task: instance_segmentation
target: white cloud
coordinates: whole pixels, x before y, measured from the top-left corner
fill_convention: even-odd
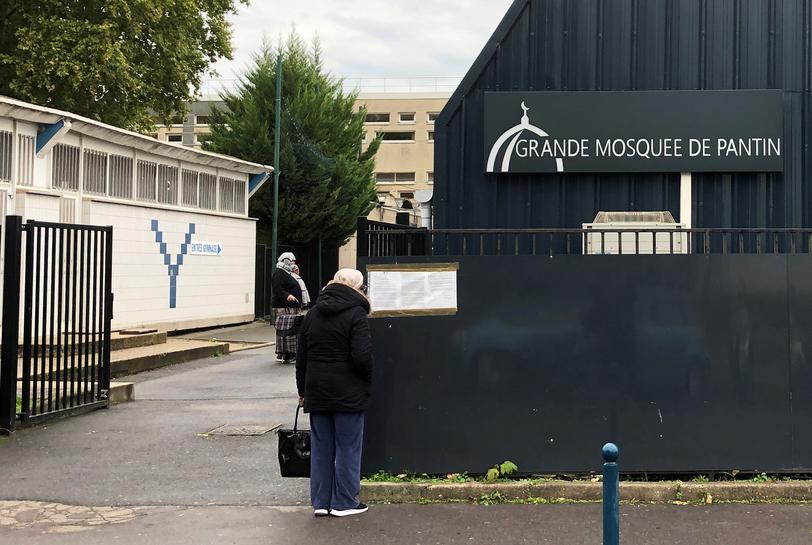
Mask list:
[[[335,75],[348,78],[365,77],[456,77],[464,75],[506,12],[513,0],[300,0],[253,0],[250,6],[240,6],[239,12],[232,20],[234,31],[234,59],[220,61],[214,66],[223,79],[235,78],[250,65],[252,54],[258,50],[264,37],[274,42],[282,35],[287,35],[294,26],[299,34],[308,40],[317,34],[323,46],[325,66]]]

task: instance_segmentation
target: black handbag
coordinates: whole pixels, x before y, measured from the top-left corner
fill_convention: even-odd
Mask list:
[[[301,407],[297,406],[296,414],[293,429],[280,429],[278,432],[278,455],[281,477],[299,477],[310,478],[310,457],[311,453],[310,444],[310,430],[298,430],[298,418]]]

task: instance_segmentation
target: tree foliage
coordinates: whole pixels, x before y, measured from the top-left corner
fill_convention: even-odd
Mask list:
[[[355,230],[357,217],[368,213],[375,197],[374,160],[380,141],[376,138],[366,150],[362,149],[366,111],[353,111],[357,93],[344,93],[342,81],[332,77],[324,70],[318,41],[309,47],[294,32],[285,43],[273,48],[266,46],[255,56],[253,65],[242,79],[236,92],[224,95],[225,109],[213,109],[209,119],[212,131],[207,149],[268,165],[273,165],[274,146],[276,58],[280,51],[283,57],[282,80],[282,105],[280,151],[279,241],[286,244],[306,244],[319,238],[328,246],[340,246]],[[269,183],[251,199],[250,213],[259,220],[258,234],[259,240],[270,241],[273,217],[273,185]]]
[[[235,0],[1,0],[0,5],[0,93],[39,104],[66,110],[122,127],[146,130],[152,126],[150,109],[165,123],[176,113],[184,111],[186,103],[199,88],[202,76],[217,58],[231,56],[231,30],[225,16],[236,11]]]

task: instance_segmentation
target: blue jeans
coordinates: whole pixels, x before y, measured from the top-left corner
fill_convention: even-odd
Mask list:
[[[355,508],[359,502],[357,498],[360,493],[360,473],[364,418],[364,413],[335,413],[310,413],[311,445],[311,474],[310,478],[311,500],[314,509],[324,509],[343,510]]]

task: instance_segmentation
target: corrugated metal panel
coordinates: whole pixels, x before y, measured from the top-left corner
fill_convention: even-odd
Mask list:
[[[598,210],[669,210],[679,219],[679,174],[590,175],[485,175],[483,153],[483,92],[499,90],[563,90],[782,89],[786,92],[785,129],[786,168],[784,174],[694,174],[693,222],[696,227],[784,227],[812,225],[812,195],[806,180],[810,174],[810,79],[812,0],[516,0],[436,122],[435,155],[435,223],[438,228],[577,227],[593,218]]]

